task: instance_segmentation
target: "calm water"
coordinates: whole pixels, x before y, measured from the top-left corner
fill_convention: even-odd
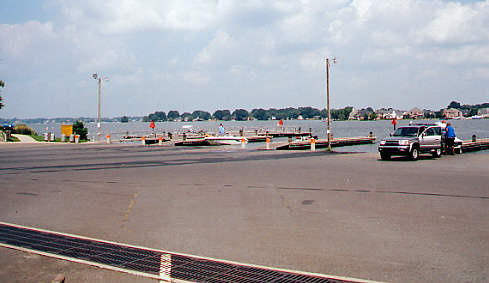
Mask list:
[[[331,126],[332,134],[336,137],[344,137],[367,136],[371,132],[379,140],[389,135],[393,128],[390,120],[380,120],[378,121],[333,121]],[[142,135],[152,133],[148,123],[140,122],[130,122],[128,123],[102,123],[102,137],[110,134],[113,141],[117,141],[124,135],[128,133],[132,135]],[[478,138],[489,138],[489,119],[483,119],[479,120],[450,120],[455,130],[458,137],[464,140],[469,139],[475,134]],[[157,122],[155,130],[157,133],[168,132],[183,132],[183,125],[191,125],[193,131],[217,132],[218,127],[221,122],[201,121],[203,122]],[[272,131],[277,129],[277,121],[224,121],[223,124],[227,131],[238,131],[243,128],[245,131],[264,130],[268,130]],[[313,134],[319,137],[326,137],[327,123],[317,120],[295,120],[291,121],[284,121],[284,127],[291,130],[300,128],[304,131],[312,130]],[[60,124],[56,123],[50,124],[29,124],[39,135],[47,131],[55,133],[55,135],[60,136]],[[342,148],[337,150],[348,151],[364,151],[375,152],[377,149],[377,145],[366,145]],[[96,139],[97,133],[96,123],[86,123],[89,138]],[[410,120],[399,120],[397,126],[408,125]],[[439,120],[419,120],[418,122],[435,122]]]

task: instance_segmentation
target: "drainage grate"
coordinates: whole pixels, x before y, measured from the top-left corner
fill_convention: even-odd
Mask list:
[[[44,255],[130,273],[161,280],[169,281],[174,279],[195,282],[213,282],[217,283],[236,282],[250,283],[271,282],[296,283],[300,282],[323,283],[364,282],[364,280],[346,279],[330,277],[321,275],[271,269],[272,268],[259,267],[171,253],[147,249],[58,233],[0,222],[0,246],[24,250]]]

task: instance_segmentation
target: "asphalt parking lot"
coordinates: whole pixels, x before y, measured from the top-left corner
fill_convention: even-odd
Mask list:
[[[401,158],[383,162],[375,153],[284,152],[247,150],[231,147],[219,147],[194,149],[128,145],[30,145],[0,145],[0,221],[164,250],[267,266],[390,282],[488,282],[489,275],[489,152],[444,156],[440,159],[424,157],[414,163]],[[143,278],[7,249],[0,247],[1,281],[28,282],[49,282],[57,273],[64,273],[70,282],[146,282]]]

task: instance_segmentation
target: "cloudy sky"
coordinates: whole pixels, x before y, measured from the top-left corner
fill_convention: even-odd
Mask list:
[[[102,113],[104,117],[128,115],[142,116],[155,111],[177,110],[182,111],[244,108],[249,110],[256,108],[311,106],[324,109],[326,103],[325,57],[337,57],[338,63],[330,67],[332,107],[339,108],[347,106],[376,108],[390,106],[402,109],[417,107],[438,110],[454,100],[467,104],[489,102],[489,1],[403,0],[254,1],[238,0],[173,1],[147,0],[93,0],[73,1],[51,0],[2,0],[0,7],[0,79],[7,82],[2,94],[5,106],[0,112],[2,118],[66,117],[97,116],[97,82],[91,77],[94,72],[110,79],[102,85]]]

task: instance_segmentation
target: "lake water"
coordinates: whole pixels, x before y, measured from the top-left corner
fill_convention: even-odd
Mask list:
[[[246,131],[265,130],[273,131],[277,129],[277,121],[201,121],[197,122],[156,122],[155,130],[157,133],[168,132],[176,133],[184,130],[182,126],[187,125],[191,125],[194,132],[203,131],[216,133],[220,123],[222,123],[227,131],[231,131],[236,132],[242,129]],[[336,137],[347,137],[368,136],[371,131],[378,141],[389,135],[392,131],[393,127],[390,120],[379,120],[377,121],[332,121],[331,126],[332,134]],[[101,125],[103,140],[107,134],[110,134],[113,141],[118,141],[125,134],[140,135],[150,134],[151,130],[148,123],[142,122],[132,122],[126,123],[108,122]],[[481,119],[477,120],[450,120],[455,130],[458,137],[464,140],[471,139],[474,134],[479,138],[489,138],[489,119]],[[284,122],[284,127],[291,130],[300,128],[304,131],[312,130],[313,135],[323,138],[327,137],[327,123],[319,120],[288,120]],[[28,124],[39,134],[46,132],[52,132],[59,136],[61,135],[59,123],[51,123],[47,124]],[[365,145],[341,148],[336,149],[339,151],[364,151],[373,152],[377,151],[377,144],[372,145]],[[84,123],[88,130],[88,137],[95,140],[97,136],[97,123]],[[397,126],[408,125],[411,120],[399,120]],[[418,120],[416,122],[436,122],[439,120]]]

